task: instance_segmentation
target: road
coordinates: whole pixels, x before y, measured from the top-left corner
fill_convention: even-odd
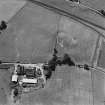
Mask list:
[[[95,13],[91,10],[89,8],[83,7],[85,8],[78,6],[72,6],[72,4],[70,4],[64,0],[60,1],[62,0],[28,0],[39,5],[47,8],[48,10],[48,8],[60,14],[68,16],[73,18],[73,17],[84,21],[94,26],[102,29],[105,30],[105,18],[96,13]]]

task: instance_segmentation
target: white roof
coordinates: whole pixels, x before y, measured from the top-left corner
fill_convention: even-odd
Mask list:
[[[37,83],[37,79],[33,79],[23,78],[21,81],[24,83],[33,83],[33,84]]]
[[[19,75],[14,75],[16,74],[12,75],[12,80],[13,82],[17,82],[18,76]]]

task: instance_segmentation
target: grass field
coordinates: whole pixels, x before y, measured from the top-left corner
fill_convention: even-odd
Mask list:
[[[0,21],[3,20],[9,21],[8,20],[22,7],[23,7],[26,2],[25,1],[13,0],[0,0]]]
[[[59,36],[59,40],[62,41],[63,41],[63,48],[64,52],[69,53],[76,61],[77,62],[82,63],[84,62],[91,63],[92,58],[96,42],[98,35],[97,33],[88,28],[81,24],[77,22],[72,20],[73,19],[69,19],[65,17],[62,17],[59,24],[59,29],[60,31]]]
[[[105,9],[105,1],[103,0],[80,0],[81,3],[96,9]]]
[[[51,12],[40,7],[28,4],[23,10],[12,19],[9,25],[9,27],[6,32],[2,33],[4,34],[0,36],[1,38],[0,43],[0,47],[2,48],[2,52],[1,50],[0,54],[1,59],[12,61],[17,59],[18,60],[26,62],[31,62],[35,63],[40,57],[40,61],[42,61],[42,62],[48,59],[48,58],[52,52],[53,43],[56,36],[58,20],[59,20],[59,15],[55,15]]]

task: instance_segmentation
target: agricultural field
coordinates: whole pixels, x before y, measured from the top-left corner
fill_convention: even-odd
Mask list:
[[[64,16],[59,15],[55,13],[37,5],[35,5],[31,3],[27,3],[21,11],[20,11],[9,21],[8,25],[8,29],[1,34],[0,37],[0,58],[4,61],[20,61],[23,63],[32,63],[45,62],[51,58],[56,41],[56,38],[58,38],[58,42],[56,45],[57,51],[58,49],[59,56],[61,56],[65,53],[68,53],[73,59],[76,63],[86,63],[91,64],[96,46],[97,41],[98,37],[98,33],[87,27],[78,22]],[[93,101],[94,101],[94,105],[104,105],[105,89],[104,90],[105,85],[104,74],[95,71],[93,75],[94,79],[93,83],[94,87],[92,88],[91,72],[87,71],[83,69],[79,69],[75,67],[62,66],[62,67],[58,66],[55,72],[53,72],[51,79],[47,81],[46,87],[45,88],[26,95],[22,95],[19,105],[93,105]],[[10,72],[5,70],[0,70],[0,105],[16,105],[11,102],[9,86]],[[10,17],[13,15],[9,16],[3,15],[6,17]],[[1,11],[1,16],[3,16],[2,12]],[[14,14],[14,12],[11,13]]]

